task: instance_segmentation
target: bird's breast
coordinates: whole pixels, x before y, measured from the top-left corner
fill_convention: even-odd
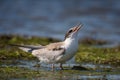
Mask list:
[[[70,54],[71,55],[76,53],[74,52],[76,52],[78,48],[78,44],[74,43],[72,44],[71,44],[68,46],[66,46],[66,54]]]
[[[62,58],[63,63],[64,62],[69,60],[75,55],[78,48],[78,44],[76,43],[72,43],[70,44],[65,46],[65,53],[63,57]]]

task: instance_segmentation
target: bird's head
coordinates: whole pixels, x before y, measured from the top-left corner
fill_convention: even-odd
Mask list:
[[[69,29],[66,34],[65,36],[65,40],[68,38],[77,38],[78,32],[83,25],[84,24],[79,24],[75,26],[74,27]]]

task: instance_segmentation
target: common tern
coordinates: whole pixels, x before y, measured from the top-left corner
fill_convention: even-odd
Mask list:
[[[21,50],[32,53],[33,56],[37,57],[40,61],[40,62],[52,64],[52,70],[54,70],[54,64],[60,63],[60,68],[63,69],[63,68],[62,64],[74,57],[74,55],[75,55],[78,48],[78,38],[79,40],[78,36],[78,32],[83,25],[81,24],[75,26],[74,27],[69,29],[66,33],[64,40],[61,42],[51,43],[45,46],[39,45],[40,46],[28,45],[18,45],[12,44],[12,46],[18,46]]]

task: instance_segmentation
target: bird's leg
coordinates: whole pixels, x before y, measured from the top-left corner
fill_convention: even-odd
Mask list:
[[[60,69],[63,70],[62,63],[60,63]]]
[[[51,65],[52,71],[54,71],[54,64]]]

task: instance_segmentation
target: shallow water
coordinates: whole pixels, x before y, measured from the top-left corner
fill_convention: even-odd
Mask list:
[[[109,41],[112,45],[118,45],[120,42],[120,23],[119,25],[120,17],[120,0],[104,0],[106,1],[100,0],[90,0],[92,1],[86,0],[61,0],[63,1],[55,0],[48,1],[44,0],[19,0],[2,0],[0,3],[0,34],[11,34],[28,35],[33,36],[31,35],[37,36],[41,36],[57,38],[63,40],[66,30],[80,22],[81,22],[85,25],[84,26],[79,35],[80,35],[80,39],[84,37],[91,37],[96,39],[105,40]]]
[[[9,61],[10,63],[8,64],[7,62],[0,66],[5,67],[7,66],[11,67],[15,67],[15,66],[17,67],[30,69],[31,70],[40,72],[40,74],[38,74],[34,77],[32,77],[32,80],[57,80],[55,79],[60,80],[118,80],[120,79],[120,75],[119,68],[111,66],[112,65],[104,65],[88,64],[79,64],[81,65],[77,64],[76,66],[81,66],[86,68],[89,70],[84,70],[80,69],[78,70],[70,69],[74,66],[76,65],[74,64],[64,64],[64,66],[65,70],[60,70],[58,67],[57,69],[58,65],[56,65],[55,71],[51,71],[50,65],[45,65],[43,66],[42,64],[42,66],[38,63],[40,62],[34,61],[23,61],[19,60],[21,61],[17,60],[19,61]],[[26,78],[12,78],[9,80],[29,80]],[[18,73],[17,71],[16,74]]]

